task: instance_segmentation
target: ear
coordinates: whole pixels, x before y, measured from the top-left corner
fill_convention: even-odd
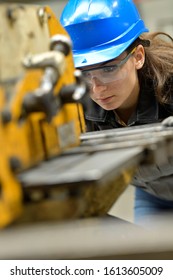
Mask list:
[[[135,66],[137,70],[142,68],[145,61],[145,51],[143,46],[142,45],[138,45],[136,48],[134,55],[135,61]]]

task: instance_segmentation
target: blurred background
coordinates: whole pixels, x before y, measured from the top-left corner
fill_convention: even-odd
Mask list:
[[[173,1],[171,0],[137,0],[133,2],[135,2],[139,10],[141,15],[149,29],[152,31],[161,30],[161,31],[165,31],[173,35],[173,19],[172,15],[173,7]],[[64,7],[68,1],[66,0],[55,0],[39,1],[35,1],[33,0],[33,2],[37,2],[40,4],[46,5],[50,5],[55,12],[58,18],[59,18],[62,11]],[[32,0],[28,1],[23,1],[26,2],[31,3]]]
[[[172,15],[173,7],[173,1],[171,0],[134,0],[138,8],[140,13],[146,24],[151,31],[162,30],[160,31],[165,31],[173,35],[173,19]],[[33,3],[43,5],[49,5],[53,10],[56,14],[58,18],[59,18],[64,7],[68,1],[68,0],[36,0],[28,0],[24,1],[20,0],[4,0],[6,1],[0,0],[0,2],[10,2]]]

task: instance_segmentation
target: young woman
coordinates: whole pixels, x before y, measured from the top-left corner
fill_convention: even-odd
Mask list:
[[[81,69],[90,87],[90,98],[85,115],[88,131],[139,125],[160,122],[173,115],[173,39],[167,34],[159,32],[157,33],[149,33],[133,1],[129,0],[75,0],[70,0],[66,6],[61,17],[61,22],[71,37],[73,44],[73,50],[74,60],[76,68]],[[149,182],[147,180],[145,173],[142,179],[142,170],[139,178],[134,181],[136,187],[135,218],[136,222],[140,223],[145,218],[165,212],[173,212],[173,166],[171,162],[166,169],[165,173],[156,166],[148,170]],[[158,175],[154,174],[152,179],[152,171]]]

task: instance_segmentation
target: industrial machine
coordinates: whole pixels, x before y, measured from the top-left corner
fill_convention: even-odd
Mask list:
[[[0,24],[1,28],[0,45],[0,143],[1,150],[0,163],[0,185],[1,189],[0,202],[0,228],[20,223],[31,223],[43,221],[58,221],[106,215],[109,210],[131,181],[140,163],[144,165],[154,162],[158,164],[166,162],[168,155],[172,155],[173,135],[172,130],[161,126],[123,129],[91,133],[85,133],[84,108],[83,98],[88,92],[87,86],[83,79],[80,71],[75,70],[73,63],[70,38],[60,24],[52,10],[48,6],[13,4],[0,4]]]

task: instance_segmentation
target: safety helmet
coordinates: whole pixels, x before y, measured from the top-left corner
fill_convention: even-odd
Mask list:
[[[103,62],[108,61],[117,57],[130,46],[135,39],[138,38],[141,33],[148,31],[135,5],[132,0],[69,0],[62,13],[60,20],[61,23],[71,37],[73,44],[73,53],[75,65],[76,68],[84,67]]]

